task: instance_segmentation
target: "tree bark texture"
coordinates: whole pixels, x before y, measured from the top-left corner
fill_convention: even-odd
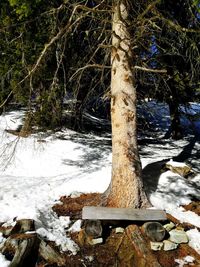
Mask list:
[[[131,61],[133,61],[133,55],[131,51],[131,44],[126,25],[128,16],[128,12],[124,1],[114,1],[113,14],[113,32],[111,64],[112,64],[111,85],[111,108],[112,130],[112,178],[111,183],[107,191],[107,206],[116,207],[131,207],[138,208],[146,206],[148,202],[143,187],[141,176],[141,165],[137,145],[137,135],[136,130],[137,126],[136,111],[136,90],[134,84],[133,72],[131,66]]]

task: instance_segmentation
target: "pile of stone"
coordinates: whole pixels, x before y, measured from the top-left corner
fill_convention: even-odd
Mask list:
[[[143,232],[147,235],[150,240],[151,249],[155,251],[160,250],[168,251],[171,250],[178,248],[179,244],[186,243],[190,242],[189,241],[187,234],[182,227],[176,227],[174,223],[173,222],[163,225],[157,222],[146,222],[142,227]]]

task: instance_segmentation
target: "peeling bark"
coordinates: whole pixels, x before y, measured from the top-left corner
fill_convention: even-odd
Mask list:
[[[113,26],[113,39],[112,44],[114,48],[112,54],[111,94],[111,108],[112,130],[112,179],[109,187],[104,196],[105,205],[115,207],[130,207],[139,208],[147,206],[149,203],[145,194],[141,177],[141,165],[137,145],[137,135],[136,130],[137,126],[136,115],[136,91],[132,68],[130,62],[133,61],[133,56],[130,49],[131,45],[129,36],[124,21],[126,21],[128,17],[128,12],[124,1],[118,1],[114,3]]]

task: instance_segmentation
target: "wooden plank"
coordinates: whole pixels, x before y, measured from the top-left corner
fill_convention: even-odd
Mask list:
[[[165,212],[161,210],[147,209],[143,209],[123,208],[115,208],[103,207],[85,206],[82,211],[82,219],[95,220],[120,220],[141,221],[152,221],[165,220],[167,219],[166,214]]]

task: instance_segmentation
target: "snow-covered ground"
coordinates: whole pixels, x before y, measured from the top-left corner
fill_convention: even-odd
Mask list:
[[[52,134],[46,133],[35,134],[27,138],[20,138],[14,135],[7,133],[5,129],[16,129],[21,124],[22,116],[22,112],[16,111],[0,115],[0,182],[1,186],[0,193],[0,222],[4,222],[8,224],[14,224],[14,219],[27,218],[33,218],[36,222],[37,232],[42,236],[54,241],[61,246],[62,250],[69,250],[73,253],[76,253],[77,247],[72,240],[65,236],[66,229],[71,226],[69,217],[62,217],[58,218],[51,208],[60,197],[64,195],[77,194],[77,192],[103,192],[109,184],[111,176],[111,142],[110,137],[100,137],[93,135],[78,134],[67,129],[60,132]],[[156,141],[153,139],[148,140],[145,145],[141,145],[140,150],[142,164],[144,171],[145,186],[149,197],[153,205],[157,208],[165,209],[169,213],[183,222],[187,222],[191,223],[197,227],[200,227],[200,217],[190,211],[185,211],[181,205],[190,203],[193,197],[199,198],[200,192],[200,167],[199,163],[200,153],[200,143],[197,137],[192,137],[179,141],[160,139]],[[196,174],[193,178],[187,179],[168,170],[162,173],[156,172],[158,166],[171,159],[179,159],[182,158],[191,165]],[[200,232],[196,229],[188,231],[190,239],[190,245],[200,253]],[[165,114],[162,118],[162,123],[168,123],[169,116],[166,109],[163,105],[159,105],[159,109],[156,114]],[[9,266],[5,259],[0,253],[0,267]],[[195,104],[195,114],[200,113],[200,105]],[[200,126],[200,119],[195,123],[196,129]],[[0,244],[5,240],[0,235]],[[156,125],[160,120],[156,115]],[[155,105],[151,105],[151,110],[155,109]],[[78,222],[74,227],[80,226]]]

